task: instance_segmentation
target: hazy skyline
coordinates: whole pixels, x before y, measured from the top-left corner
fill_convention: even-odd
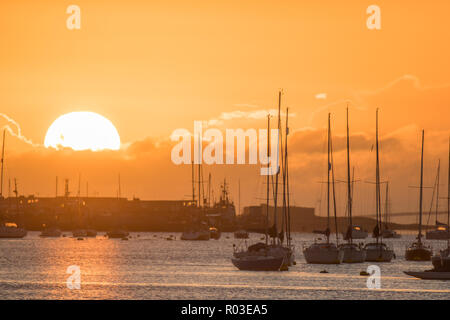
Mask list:
[[[442,189],[446,190],[450,105],[450,43],[448,39],[450,2],[436,0],[431,7],[416,1],[375,1],[381,9],[382,30],[368,30],[366,8],[373,3],[369,1],[348,1],[343,5],[334,1],[301,3],[293,1],[216,2],[198,1],[118,1],[75,1],[81,9],[81,30],[67,30],[66,25],[68,1],[17,1],[0,4],[0,92],[0,112],[20,123],[23,136],[33,142],[34,146],[11,136],[7,137],[5,191],[9,178],[17,177],[20,193],[53,196],[55,176],[60,176],[60,191],[64,177],[71,179],[72,192],[76,192],[79,172],[82,177],[82,194],[87,180],[91,194],[116,196],[117,176],[121,173],[123,196],[147,199],[173,199],[188,198],[191,191],[189,166],[174,166],[170,160],[170,134],[177,128],[193,129],[194,121],[204,121],[217,128],[260,128],[265,126],[265,113],[277,107],[277,91],[283,87],[283,106],[290,107],[290,169],[293,198],[296,205],[316,206],[326,171],[326,113],[332,112],[337,176],[343,180],[345,176],[345,107],[349,103],[352,157],[357,182],[354,201],[356,214],[371,212],[374,204],[374,187],[364,182],[374,180],[375,160],[371,149],[374,142],[375,108],[380,107],[380,132],[382,140],[382,179],[391,181],[392,211],[415,211],[418,205],[418,191],[408,187],[419,183],[420,131],[425,128],[425,184],[433,185],[439,157],[442,165],[441,177]],[[98,152],[55,151],[42,147],[47,129],[57,117],[73,111],[91,111],[105,116],[116,126],[122,142],[122,150]],[[219,184],[226,176],[231,183],[231,193],[236,203],[238,199],[237,185],[241,179],[241,206],[260,202],[259,165],[247,166],[204,166],[204,176],[212,172],[217,196]],[[340,216],[345,208],[345,188],[339,186]],[[431,192],[426,191],[424,209],[429,210]],[[1,119],[0,125],[4,126],[8,121]]]

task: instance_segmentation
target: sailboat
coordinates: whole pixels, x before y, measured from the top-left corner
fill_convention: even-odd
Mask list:
[[[320,243],[316,242],[303,250],[303,253],[306,261],[310,264],[340,264],[342,261],[344,253],[338,246],[338,239],[335,196],[334,175],[334,170],[332,154],[331,129],[330,119],[332,115],[328,114],[328,147],[327,154],[328,152],[327,169],[327,228],[323,233],[326,237],[326,243]],[[335,220],[336,238],[336,244],[331,242],[330,241],[330,233],[331,235],[330,226],[330,175],[332,172],[333,184],[334,216]]]
[[[409,261],[429,261],[432,255],[432,251],[430,247],[426,245],[422,242],[422,224],[423,202],[423,172],[424,150],[424,129],[422,132],[422,139],[421,162],[420,185],[419,208],[419,221],[417,241],[413,242],[410,247],[407,248],[405,254],[405,259]]]
[[[385,205],[385,219],[384,228],[382,229],[381,236],[384,238],[401,238],[401,235],[399,234],[394,230],[389,229],[389,182],[387,182],[386,185]]]
[[[241,249],[233,245],[234,252],[233,255],[232,262],[239,270],[254,271],[273,271],[288,270],[289,264],[289,252],[290,248],[282,246],[281,243],[280,235],[277,230],[276,223],[276,204],[274,207],[274,224],[269,230],[270,176],[268,173],[266,177],[267,189],[267,195],[265,227],[264,231],[265,237],[265,243],[260,242],[250,246],[246,249]],[[268,117],[267,144],[267,158],[270,159],[270,113]],[[270,164],[268,160],[267,166],[270,171]],[[277,175],[279,172],[279,166],[277,169]],[[274,189],[274,195],[276,195],[275,187]],[[282,96],[280,91],[279,98]],[[277,150],[277,158],[278,156],[278,148]]]
[[[26,236],[27,234],[27,230],[18,226],[16,223],[8,222],[2,222],[0,225],[0,238],[22,238]],[[18,217],[20,213],[18,195],[17,184],[16,179],[14,179],[15,187],[14,191],[16,198],[16,214]]]
[[[438,164],[438,165],[436,181],[436,184],[435,184],[437,192],[436,193],[436,197],[435,220],[435,229],[430,231],[426,231],[426,239],[433,240],[446,240],[450,239],[449,225],[447,224],[442,223],[438,221],[439,206],[439,202],[440,198],[439,199],[440,177],[440,160]]]
[[[287,256],[287,260],[288,266],[296,265],[295,256],[295,249],[292,244],[291,231],[290,199],[289,182],[288,157],[288,139],[289,131],[288,122],[289,112],[289,108],[286,108],[286,117],[285,134],[284,157],[284,161],[282,165],[283,171],[283,224],[283,228],[281,242],[283,245],[283,240],[286,239],[286,246],[283,246]]]
[[[376,183],[375,181],[376,189],[376,225],[373,231],[373,235],[376,239],[376,242],[368,243],[364,246],[364,250],[366,253],[366,261],[373,262],[389,262],[393,259],[394,255],[394,251],[385,244],[382,237],[381,232],[382,219],[381,210],[380,171],[379,148],[378,125],[378,108],[376,114]]]
[[[361,263],[365,261],[366,256],[366,252],[362,249],[360,245],[353,242],[355,236],[359,239],[358,235],[358,231],[363,232],[359,226],[353,225],[352,212],[353,203],[352,190],[352,186],[353,180],[350,176],[350,147],[349,128],[349,124],[348,107],[347,110],[347,199],[348,221],[349,224],[344,239],[348,242],[340,245],[340,249],[343,253],[343,263]]]

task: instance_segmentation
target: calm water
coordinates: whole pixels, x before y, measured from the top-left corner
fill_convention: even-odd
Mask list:
[[[222,234],[222,239],[200,242],[178,241],[180,234],[172,233],[178,240],[167,242],[168,233],[132,233],[129,241],[107,239],[100,235],[95,239],[78,240],[70,237],[54,239],[41,239],[38,232],[30,232],[25,239],[9,240],[0,240],[0,299],[7,299],[450,299],[450,281],[427,281],[415,279],[403,274],[403,270],[424,270],[430,268],[431,262],[417,263],[406,262],[403,257],[406,244],[413,240],[413,236],[405,236],[401,239],[386,241],[393,244],[398,258],[392,263],[379,264],[382,272],[381,290],[368,290],[366,286],[367,278],[359,275],[360,271],[366,270],[369,263],[349,265],[345,264],[335,266],[309,265],[305,263],[301,250],[303,244],[312,241],[314,236],[309,234],[294,234],[296,248],[297,264],[287,272],[246,272],[235,269],[230,260],[233,243],[240,243],[230,234]],[[81,270],[81,290],[69,290],[66,285],[67,267],[77,265]],[[433,245],[436,249],[446,243],[434,241]],[[252,234],[250,241],[257,241],[260,237]],[[329,274],[318,273],[325,269]]]

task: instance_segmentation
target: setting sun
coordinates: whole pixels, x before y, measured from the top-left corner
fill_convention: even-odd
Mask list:
[[[54,121],[47,131],[44,143],[45,147],[52,147],[57,149],[60,147],[69,147],[75,150],[88,150],[97,151],[106,149],[117,150],[120,148],[120,137],[112,122],[100,115],[92,112],[73,112],[61,116]]]

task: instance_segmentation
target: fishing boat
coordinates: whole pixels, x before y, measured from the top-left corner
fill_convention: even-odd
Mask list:
[[[376,180],[375,184],[376,188],[376,225],[373,231],[373,237],[376,238],[376,242],[368,243],[364,246],[364,250],[366,254],[365,261],[372,262],[390,262],[395,256],[394,251],[387,245],[383,243],[383,239],[380,231],[382,223],[381,205],[380,176],[380,162],[379,153],[378,118],[378,108],[376,114]]]
[[[323,233],[326,237],[326,243],[318,243],[316,242],[309,246],[304,248],[303,252],[306,262],[310,264],[340,264],[342,261],[344,253],[338,246],[337,216],[336,211],[336,203],[334,179],[334,169],[332,151],[331,126],[331,115],[328,113],[328,147],[327,154],[328,152],[327,165],[327,228]],[[331,179],[333,183],[333,200],[334,216],[336,235],[336,243],[337,244],[330,242],[330,219],[331,183]]]
[[[424,146],[424,130],[422,130],[422,138],[421,161],[420,184],[419,207],[419,221],[417,241],[413,242],[405,251],[405,259],[408,261],[430,261],[432,254],[432,250],[430,246],[428,246],[422,242],[422,222],[423,200],[423,178]]]

